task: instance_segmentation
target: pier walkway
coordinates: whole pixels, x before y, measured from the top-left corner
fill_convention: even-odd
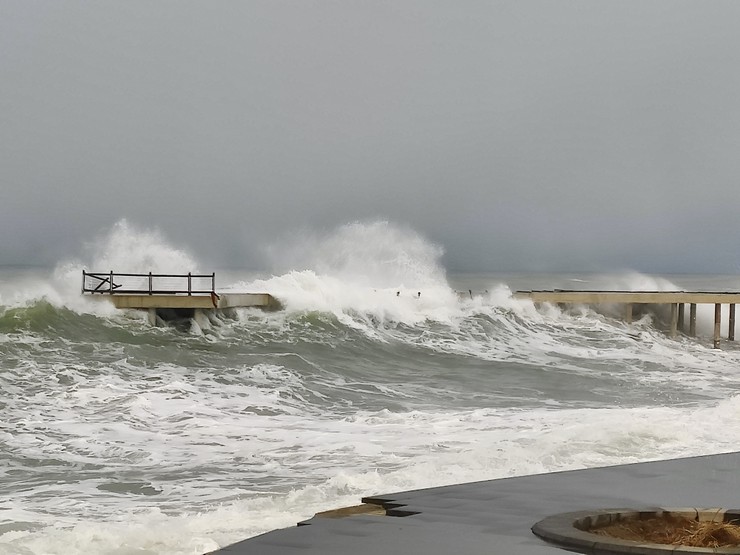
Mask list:
[[[722,304],[729,305],[729,317],[727,339],[733,342],[735,338],[735,307],[740,301],[740,292],[669,291],[612,291],[566,290],[555,290],[540,290],[518,291],[514,293],[515,298],[527,298],[536,303],[602,305],[608,304],[622,305],[625,322],[632,322],[634,305],[666,305],[670,307],[670,336],[675,337],[679,331],[685,334],[685,305],[689,304],[689,324],[688,335],[696,337],[696,304],[714,304],[714,319],[713,344],[716,349],[720,347]]]
[[[268,293],[224,292],[217,292],[215,284],[215,273],[207,274],[148,274],[106,272],[106,273],[82,271],[82,294],[111,302],[116,308],[148,310],[150,324],[156,325],[158,318],[166,321],[181,318],[194,318],[201,321],[204,311],[214,311],[247,307],[257,307],[265,309],[274,309],[279,307],[279,302]]]

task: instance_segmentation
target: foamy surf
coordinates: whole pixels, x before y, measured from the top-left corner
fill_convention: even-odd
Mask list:
[[[40,523],[37,516],[11,509],[8,518],[35,518],[35,524],[7,526],[0,543],[6,553],[202,553],[264,531],[293,524],[323,509],[353,504],[365,495],[510,476],[703,454],[711,444],[713,452],[736,450],[740,437],[731,430],[740,429],[737,397],[704,408],[598,409],[475,410],[446,412],[362,413],[344,421],[329,423],[312,422],[291,430],[300,434],[287,444],[294,446],[299,442],[306,462],[318,457],[313,469],[296,461],[293,467],[283,464],[277,466],[296,476],[291,485],[284,484],[276,491],[238,490],[236,497],[197,511],[180,511],[175,516],[152,507],[138,506],[121,495],[116,519],[87,522],[58,516]],[[727,426],[676,426],[677,422],[710,422],[720,420]],[[364,437],[360,445],[356,438],[360,432]],[[281,451],[276,444],[273,453]]]

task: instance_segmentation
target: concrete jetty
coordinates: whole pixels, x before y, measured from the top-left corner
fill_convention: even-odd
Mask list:
[[[105,273],[82,271],[82,294],[111,302],[117,308],[147,310],[150,324],[156,326],[158,319],[165,321],[187,318],[192,318],[203,324],[207,319],[207,312],[247,307],[256,307],[264,309],[279,309],[279,302],[269,293],[253,293],[216,291],[215,274],[160,274],[148,273],[144,274],[107,272]]]
[[[735,307],[740,301],[740,292],[674,291],[613,291],[567,290],[555,289],[557,290],[539,290],[517,291],[513,294],[517,298],[527,298],[537,303],[601,305],[610,304],[623,306],[624,321],[631,322],[635,305],[667,305],[670,309],[670,324],[669,333],[674,338],[678,332],[685,333],[685,305],[689,305],[689,324],[688,335],[696,337],[696,304],[714,304],[714,316],[713,347],[720,348],[721,330],[722,304],[729,306],[729,317],[727,339],[733,342],[735,338]]]
[[[719,549],[691,548],[611,539],[575,528],[585,522],[598,522],[620,515],[641,518],[667,511],[684,513],[696,519],[737,517],[740,495],[740,452],[510,478],[372,496],[363,499],[364,504],[375,508],[374,512],[360,508],[341,514],[319,514],[295,527],[274,531],[242,541],[214,552],[219,555],[376,555],[380,553],[418,555],[564,555],[569,552],[597,554],[618,553],[653,555],[664,553],[717,553],[740,554],[740,547]]]

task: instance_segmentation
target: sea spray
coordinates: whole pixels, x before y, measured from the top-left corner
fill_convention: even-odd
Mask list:
[[[90,265],[88,270],[104,272],[108,271],[132,273],[161,273],[182,274],[199,271],[199,266],[193,256],[184,249],[173,247],[160,230],[141,228],[133,225],[124,219],[114,224],[110,230],[99,238],[90,242],[86,247]]]
[[[58,307],[65,307],[80,313],[87,313],[111,317],[119,312],[110,304],[81,295],[81,275],[83,270],[102,272],[139,273],[180,273],[197,272],[199,266],[193,257],[183,249],[173,247],[159,230],[140,228],[123,219],[117,222],[108,230],[84,246],[82,259],[69,259],[60,261],[48,275],[39,279],[39,272],[18,274],[12,284],[4,285],[0,293],[3,306],[18,306],[31,304],[43,299]]]
[[[330,275],[341,281],[366,287],[383,289],[402,288],[415,289],[446,284],[445,273],[440,261],[444,251],[441,247],[432,243],[413,230],[384,221],[357,222],[341,226],[323,235],[310,232],[288,238],[268,247],[267,252],[274,271],[283,273],[297,269],[311,270],[320,275]]]
[[[443,250],[413,231],[382,221],[378,222],[349,224],[323,236],[307,234],[270,247],[269,251],[275,266],[293,268],[271,278],[239,283],[230,286],[233,290],[264,291],[276,296],[289,311],[315,311],[333,313],[348,325],[354,325],[367,329],[367,316],[375,322],[398,322],[412,325],[427,318],[447,320],[457,311],[457,296],[447,283],[444,270],[440,262]]]

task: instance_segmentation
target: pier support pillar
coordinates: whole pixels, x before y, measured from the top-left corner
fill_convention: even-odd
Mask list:
[[[689,334],[692,338],[696,336],[696,317],[697,307],[696,303],[690,303],[689,330]]]
[[[729,318],[728,341],[735,341],[735,304],[729,304]]]
[[[624,320],[627,324],[632,323],[633,319],[633,304],[631,303],[626,303],[624,309]]]
[[[193,317],[194,320],[201,330],[206,330],[211,329],[210,321],[204,309],[195,309]]]
[[[720,335],[721,313],[721,304],[716,302],[715,307],[714,323],[713,346],[716,350],[720,348]]]
[[[671,313],[670,326],[670,337],[675,338],[677,334],[678,312],[678,303],[671,303],[670,308]]]
[[[677,323],[678,331],[685,334],[685,312],[684,303],[678,303],[678,321]]]
[[[148,322],[150,326],[156,327],[157,323],[157,309],[155,308],[150,308],[147,310],[148,314]]]

